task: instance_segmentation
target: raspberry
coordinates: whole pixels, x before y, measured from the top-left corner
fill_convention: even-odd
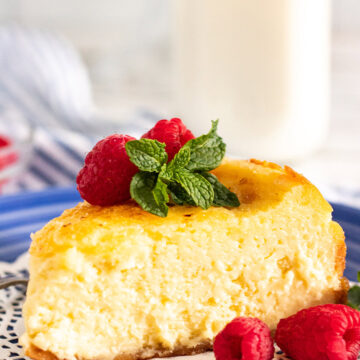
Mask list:
[[[8,152],[10,151],[6,150],[2,153],[1,154],[2,150],[12,145],[12,141],[7,137],[3,135],[0,135],[0,170],[16,162],[18,158],[18,157],[15,151]]]
[[[360,312],[345,305],[328,304],[309,308],[300,311],[294,315],[280,321],[277,327],[275,338],[276,343],[284,352],[295,360],[356,360],[360,349]]]
[[[7,137],[6,137],[2,135],[0,135],[0,148],[3,147],[5,147],[11,144],[10,138],[9,140]]]
[[[226,325],[224,329],[215,337],[213,347],[216,360],[269,360],[273,359],[274,353],[274,346],[268,326],[260,320],[256,318],[237,317]]]
[[[168,154],[168,161],[172,160],[175,155],[185,143],[194,138],[194,136],[190,130],[188,130],[181,120],[182,119],[177,118],[173,118],[170,120],[161,120],[156,123],[155,126],[142,136],[142,138],[154,139],[166,144],[166,150]]]
[[[86,155],[84,167],[80,171],[76,180],[78,186],[78,190],[83,199],[94,205],[111,205],[125,201],[130,198],[130,183],[133,175],[139,170],[129,159],[125,149],[125,143],[131,140],[135,140],[135,138],[125,135],[114,134],[98,142],[91,151]]]

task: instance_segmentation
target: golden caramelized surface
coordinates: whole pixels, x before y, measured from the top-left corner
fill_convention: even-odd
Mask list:
[[[185,206],[172,206],[167,217],[161,218],[143,211],[133,202],[111,207],[99,207],[82,203],[55,219],[34,235],[31,250],[31,279],[24,311],[27,334],[22,338],[26,348],[34,347],[48,352],[60,359],[113,359],[117,356],[149,357],[212,342],[213,337],[230,320],[240,315],[260,317],[273,329],[281,317],[288,316],[301,308],[323,303],[339,301],[344,292],[344,284],[341,279],[344,266],[345,248],[343,232],[339,225],[331,221],[331,207],[312,184],[289,168],[284,169],[274,164],[251,161],[239,161],[227,160],[213,173],[240,198],[241,206],[233,209],[212,207],[207,210]]]
[[[153,228],[186,226],[192,223],[212,221],[222,222],[224,218],[230,217],[234,218],[254,215],[275,207],[292,188],[300,184],[305,186],[300,190],[307,193],[298,205],[306,205],[314,195],[316,200],[311,203],[322,214],[326,213],[330,216],[331,207],[322,197],[316,188],[305,179],[288,168],[284,169],[272,163],[261,163],[253,159],[252,161],[227,161],[213,172],[219,179],[223,183],[239,197],[241,204],[239,208],[230,209],[213,207],[205,211],[197,207],[181,206],[175,206],[170,209],[169,214],[166,218],[161,218],[144,211],[133,201],[121,205],[106,207],[94,206],[84,202],[72,209],[66,210],[61,217],[53,220],[35,235],[30,251],[33,255],[46,257],[58,251],[64,251],[75,246],[79,250],[85,253],[107,253],[111,258],[120,244],[130,238],[139,231],[149,231]],[[117,232],[117,228],[122,231]]]

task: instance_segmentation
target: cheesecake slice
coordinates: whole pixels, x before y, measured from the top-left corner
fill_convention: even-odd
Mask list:
[[[332,209],[315,187],[303,177],[287,167],[283,168],[271,163],[255,161],[231,161],[227,160],[213,172],[223,184],[238,195],[241,205],[237,208],[212,207],[207,210],[189,206],[172,206],[166,219],[142,211],[132,200],[122,205],[106,207],[93,206],[85,202],[65,212],[34,235],[31,247],[30,281],[24,311],[26,331],[22,338],[26,355],[37,360],[108,360],[137,359],[198,353],[211,349],[214,336],[230,321],[237,316],[257,317],[274,329],[280,319],[307,307],[327,303],[342,303],[346,297],[347,283],[343,276],[346,252],[343,229],[331,218]]]

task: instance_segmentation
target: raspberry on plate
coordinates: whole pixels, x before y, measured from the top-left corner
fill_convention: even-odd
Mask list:
[[[236,318],[226,325],[224,329],[215,337],[213,347],[216,360],[269,360],[273,359],[274,353],[274,345],[271,337],[270,330],[266,324],[257,318],[238,317]]]
[[[313,307],[299,311],[299,312],[285,319],[280,320],[276,331],[275,340],[277,344],[284,352],[295,360],[356,360],[360,350],[360,312],[345,305],[335,304],[328,304]]]
[[[130,198],[130,193],[129,189],[131,180],[138,169],[129,159],[125,149],[125,143],[136,138],[126,135],[113,134],[107,137],[97,143],[91,151],[86,155],[84,167],[80,171],[76,180],[81,197],[92,205],[103,205],[101,206],[111,205],[125,201]]]
[[[143,135],[142,138],[154,139],[166,144],[166,150],[168,154],[168,160],[170,161],[185,143],[194,138],[195,138],[191,131],[186,128],[181,119],[177,118],[173,118],[170,120],[161,120],[156,123],[155,126]]]

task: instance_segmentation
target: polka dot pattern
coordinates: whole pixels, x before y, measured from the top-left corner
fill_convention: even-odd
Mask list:
[[[22,316],[22,306],[24,302],[26,294],[26,286],[22,285],[16,285],[18,286],[13,286],[0,290],[0,359],[3,360],[7,359],[18,360],[25,360],[30,359],[23,355],[22,347],[19,343],[19,337],[24,331],[24,326]],[[0,277],[19,276],[28,276],[28,273],[26,269],[20,269],[16,271],[0,271]]]

